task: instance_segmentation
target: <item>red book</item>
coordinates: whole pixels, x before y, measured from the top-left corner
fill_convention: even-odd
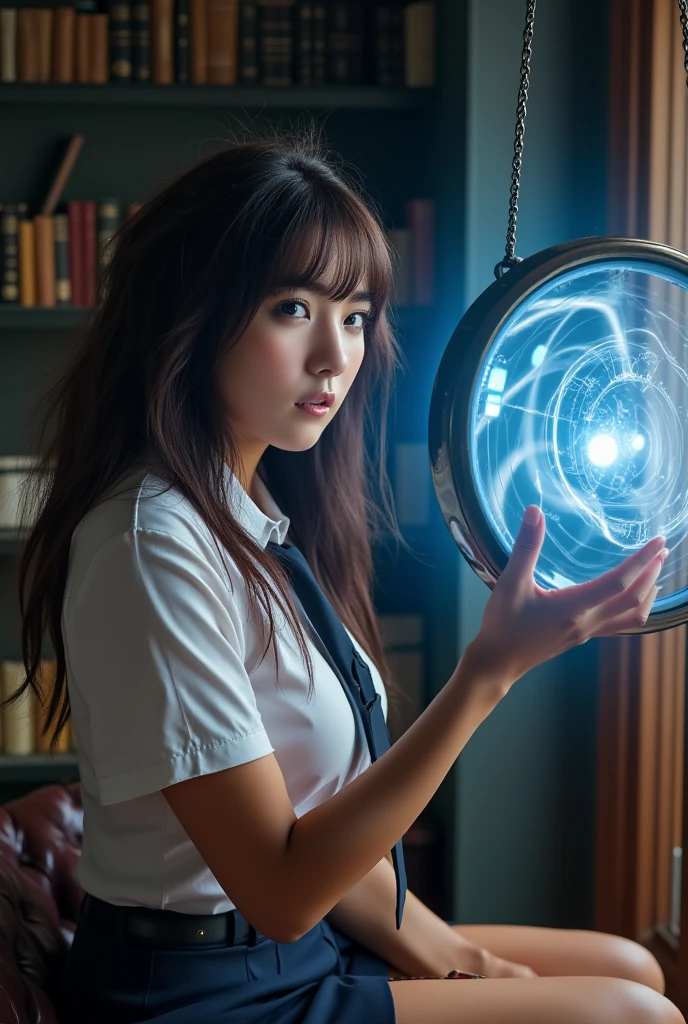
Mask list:
[[[85,305],[84,298],[84,264],[83,241],[83,209],[81,201],[73,200],[67,202],[68,227],[70,243],[69,248],[69,268],[71,287],[71,305],[78,307]]]
[[[98,260],[97,231],[97,212],[95,200],[81,200],[83,212],[82,247],[83,257],[83,304],[88,307],[95,304]]]
[[[430,305],[434,304],[435,282],[435,200],[427,198],[415,198],[407,201],[406,208],[407,223],[412,232],[413,270],[412,269],[414,304],[419,305]]]

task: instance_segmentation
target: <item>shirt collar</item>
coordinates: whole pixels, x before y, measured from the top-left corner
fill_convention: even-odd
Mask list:
[[[258,469],[254,478],[254,488],[262,506],[267,510],[267,514],[253,501],[227,463],[224,462],[224,475],[225,493],[228,504],[239,523],[263,549],[272,541],[281,545],[285,541],[290,525],[290,519],[284,515],[272,497]],[[155,473],[157,461],[149,445],[145,445],[144,459]]]
[[[284,544],[291,520],[284,515],[272,497],[263,479],[257,470],[254,477],[254,487],[256,494],[267,513],[263,512],[245,490],[229,466],[225,462],[224,473],[228,503],[237,519],[242,526],[263,549],[270,542]]]

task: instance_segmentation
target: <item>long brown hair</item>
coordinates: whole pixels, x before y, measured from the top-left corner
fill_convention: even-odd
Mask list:
[[[297,274],[314,281],[329,271],[331,300],[344,301],[363,278],[373,297],[373,322],[366,328],[364,361],[337,415],[312,448],[295,452],[268,447],[260,462],[261,472],[272,495],[291,522],[291,532],[335,610],[379,668],[393,709],[401,696],[391,676],[371,596],[373,569],[371,543],[386,532],[408,548],[398,528],[386,467],[385,424],[393,373],[405,361],[394,335],[390,295],[397,263],[378,212],[337,156],[324,148],[312,125],[235,141],[190,167],[141,206],[118,230],[84,334],[59,379],[41,403],[36,467],[30,474],[22,499],[22,523],[28,531],[19,566],[19,599],[22,621],[21,646],[26,679],[5,703],[17,699],[29,685],[45,712],[44,736],[55,721],[51,752],[70,714],[61,619],[72,533],[81,520],[130,469],[146,447],[153,452],[167,482],[183,494],[234,561],[245,582],[251,611],[262,605],[270,622],[264,657],[271,642],[277,659],[270,595],[276,600],[291,626],[308,669],[310,697],[313,685],[312,664],[286,574],[270,551],[259,546],[232,517],[223,488],[225,461],[236,473],[240,454],[222,415],[216,371],[221,355],[240,337],[277,281]],[[41,685],[42,643],[47,629],[55,652],[56,680],[46,712]],[[368,489],[377,476],[377,495]]]

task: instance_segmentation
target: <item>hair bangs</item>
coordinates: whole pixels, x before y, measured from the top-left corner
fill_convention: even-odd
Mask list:
[[[319,285],[325,295],[333,301],[345,301],[360,285],[370,297],[374,313],[380,312],[388,304],[392,283],[392,266],[389,251],[383,231],[368,212],[346,201],[345,197],[328,195],[325,202],[311,202],[286,226],[276,253],[268,284],[269,292],[282,287],[307,287],[313,284]]]

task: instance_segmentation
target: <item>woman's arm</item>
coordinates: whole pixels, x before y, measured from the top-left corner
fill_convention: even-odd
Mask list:
[[[330,924],[374,953],[399,972],[413,976],[443,976],[455,969],[481,974],[484,964],[484,951],[459,935],[408,889],[401,928],[397,930],[395,921],[396,881],[393,867],[389,859],[383,858],[338,902],[325,917]]]

